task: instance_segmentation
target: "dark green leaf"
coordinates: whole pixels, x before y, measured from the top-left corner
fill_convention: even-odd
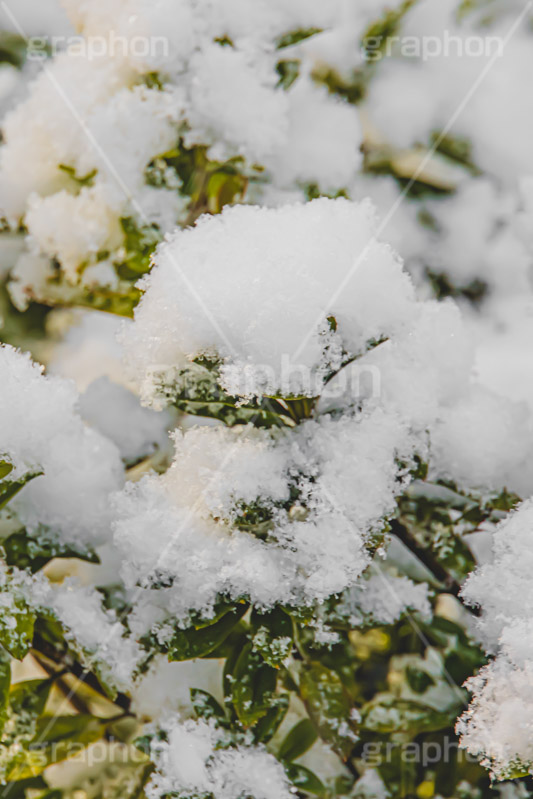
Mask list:
[[[208,719],[212,718],[220,720],[226,721],[226,715],[224,710],[213,696],[206,691],[200,689],[192,688],[190,690],[192,704],[197,716],[203,718]]]
[[[11,674],[10,660],[6,653],[0,651],[0,733],[3,728],[6,720],[9,697]]]
[[[216,622],[208,626],[204,626],[198,629],[194,628],[183,630],[176,628],[170,640],[160,647],[162,651],[168,654],[169,660],[178,661],[193,659],[199,657],[204,657],[215,650],[227,637],[248,609],[247,605],[241,603],[233,610],[227,612]]]
[[[281,760],[292,761],[298,758],[311,748],[318,736],[315,728],[312,722],[308,719],[301,719],[289,732],[283,741],[279,749],[278,755]]]
[[[284,719],[289,707],[289,694],[279,694],[274,699],[274,704],[260,720],[256,724],[253,731],[255,743],[267,743],[273,736]]]
[[[327,791],[324,785],[318,777],[310,770],[298,764],[292,763],[286,766],[286,771],[289,778],[293,785],[302,791],[321,797],[327,797]]]
[[[88,186],[92,186],[95,178],[97,174],[97,170],[95,168],[84,176],[78,176],[75,168],[69,165],[63,164],[59,164],[59,169],[64,172],[81,187]]]
[[[414,692],[422,694],[431,686],[435,684],[435,679],[423,669],[416,668],[415,666],[407,666],[405,672],[407,681],[410,687]]]
[[[320,737],[329,744],[343,757],[347,757],[353,748],[356,739],[354,722],[351,718],[351,701],[338,675],[318,662],[303,664],[300,679],[300,693],[312,721]]]
[[[291,652],[293,644],[293,627],[291,618],[279,607],[269,612],[262,614],[253,609],[250,622],[253,635],[253,644],[254,650],[259,652],[267,663],[273,667],[279,667],[284,663]]]
[[[4,479],[0,483],[0,510],[17,494],[30,481],[42,474],[41,470],[27,473],[17,480],[12,481]]]
[[[0,480],[3,480],[13,469],[13,465],[9,462],[5,460],[0,460]]]
[[[248,643],[243,649],[236,662],[232,677],[232,701],[239,720],[246,726],[252,726],[269,711],[273,704],[277,678],[277,670],[269,666],[253,648],[252,643]]]
[[[53,678],[39,679],[27,680],[16,683],[12,686],[9,697],[10,706],[12,711],[17,714],[24,713],[30,713],[36,716],[42,715],[53,683]]]
[[[28,790],[46,790],[47,786],[46,783],[42,777],[29,777],[31,778],[24,779],[14,782],[8,782],[3,788],[6,799],[27,799],[28,794],[25,792]]]
[[[15,659],[22,660],[29,650],[32,644],[35,619],[35,613],[27,604],[23,597],[10,593],[9,584],[2,589],[10,594],[10,605],[4,608],[0,618],[0,643]]]
[[[277,49],[281,49],[296,44],[323,31],[319,28],[310,28],[308,29],[302,29],[290,32],[282,36],[277,40],[276,45]]]
[[[4,550],[7,564],[22,569],[27,569],[34,573],[41,569],[53,558],[76,558],[93,563],[100,563],[97,554],[85,548],[47,539],[45,534],[41,537],[30,536],[25,529],[12,534],[2,541],[2,546]]]
[[[363,707],[361,711],[361,727],[369,731],[382,734],[405,732],[415,735],[424,732],[440,730],[454,725],[458,709],[454,706],[449,712],[440,712],[429,706],[413,701],[400,699],[390,694],[377,694],[373,700]]]

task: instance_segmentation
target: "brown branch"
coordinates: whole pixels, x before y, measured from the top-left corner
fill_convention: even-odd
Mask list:
[[[458,599],[460,599],[461,586],[455,579],[443,566],[431,550],[420,545],[408,528],[397,519],[392,519],[390,523],[391,532],[402,542],[409,551],[411,551],[439,582],[443,584],[445,593],[450,593]],[[475,615],[479,615],[479,610],[474,607],[468,609]]]

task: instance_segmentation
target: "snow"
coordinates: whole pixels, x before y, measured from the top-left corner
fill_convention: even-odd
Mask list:
[[[259,799],[288,799],[291,795],[282,766],[261,747],[240,746],[228,748],[217,748],[219,733],[212,724],[201,720],[196,722],[192,721],[176,722],[166,728],[168,741],[153,742],[151,755],[156,765],[156,772],[147,788],[148,799],[158,799],[172,791],[187,793],[211,793],[219,799],[237,799],[244,795]]]
[[[405,327],[414,309],[414,291],[408,276],[402,271],[400,261],[390,248],[376,239],[377,225],[371,203],[354,204],[344,200],[319,199],[304,205],[291,205],[276,210],[242,205],[225,209],[220,216],[201,218],[194,228],[177,232],[158,249],[155,268],[142,283],[144,295],[135,313],[135,325],[126,335],[127,350],[138,370],[143,396],[149,398],[152,392],[151,377],[205,354],[219,358],[223,365],[222,384],[229,393],[248,397],[258,393],[319,395],[326,372],[339,365],[341,346],[351,354],[362,354],[371,340],[389,336]],[[327,318],[334,316],[339,332],[327,331]],[[294,313],[295,301],[300,312]]]
[[[24,221],[35,253],[57,260],[66,279],[76,283],[81,272],[104,249],[116,255],[122,242],[118,223],[122,216],[159,222],[163,233],[187,218],[188,195],[173,196],[163,187],[147,192],[145,170],[154,158],[175,148],[180,138],[185,145],[205,148],[213,160],[246,159],[237,165],[245,172],[257,164],[281,188],[311,183],[335,192],[352,182],[361,163],[362,132],[356,108],[328,95],[326,89],[309,80],[312,59],[288,94],[279,83],[275,45],[280,36],[316,17],[318,27],[337,24],[333,13],[294,2],[288,8],[262,3],[244,14],[241,3],[229,3],[221,10],[207,0],[200,3],[136,0],[129,2],[64,3],[78,36],[61,38],[59,50],[30,85],[28,95],[3,121],[4,143],[0,152],[0,209],[13,227]],[[59,166],[71,167],[80,178],[95,173],[93,186],[78,187]],[[236,37],[231,47],[220,44],[228,35]],[[145,84],[156,75],[161,85],[150,87]],[[67,224],[70,219],[89,220],[90,224]]]
[[[531,646],[531,619],[533,596],[531,583],[533,519],[533,503],[529,499],[499,525],[493,537],[493,561],[483,565],[470,575],[463,589],[465,600],[470,604],[479,605],[482,610],[479,629],[487,648],[497,655],[477,676],[470,679],[467,686],[473,694],[472,704],[458,722],[458,729],[462,736],[462,743],[471,753],[483,756],[487,764],[498,777],[504,776],[510,764],[517,763],[527,768],[533,763],[533,750],[530,736],[533,675],[533,650]]]
[[[13,626],[18,595],[57,616],[84,662],[133,696],[134,710],[168,735],[152,744],[157,769],[147,793],[153,799],[172,793],[206,793],[221,799],[277,799],[291,794],[282,768],[264,748],[229,743],[211,723],[190,720],[189,687],[220,691],[220,662],[167,663],[158,655],[141,678],[136,673],[146,654],[137,643],[143,634],[188,625],[194,613],[209,617],[220,600],[250,601],[260,610],[286,605],[324,608],[327,597],[343,594],[336,611],[354,627],[393,623],[405,613],[431,614],[427,585],[404,576],[393,545],[379,568],[372,552],[407,485],[415,454],[428,464],[430,481],[449,481],[484,498],[505,488],[527,498],[533,494],[531,333],[533,184],[530,19],[518,2],[492,3],[489,18],[473,8],[459,20],[455,0],[420,0],[407,10],[391,51],[369,64],[359,43],[373,22],[402,2],[293,0],[64,0],[67,18],[51,0],[34,9],[26,0],[6,5],[29,35],[79,34],[45,62],[30,59],[20,72],[5,64],[0,71],[0,215],[12,229],[1,237],[2,270],[19,311],[54,289],[67,301],[78,288],[120,290],[117,267],[126,256],[123,220],[157,227],[160,243],[133,322],[124,321],[117,345],[117,320],[84,313],[47,359],[48,372],[8,346],[0,348],[0,459],[14,464],[9,480],[40,471],[8,505],[16,523],[72,544],[97,547],[102,566],[87,565],[65,580],[56,565],[48,578],[9,574],[14,594],[0,593],[6,624]],[[501,779],[513,765],[532,768],[533,602],[533,500],[527,500],[494,530],[488,525],[475,533],[479,565],[463,586],[463,601],[480,608],[477,633],[492,660],[467,683],[474,699],[457,726],[464,745]],[[203,379],[244,407],[263,397],[313,400],[311,417],[270,430],[179,416],[168,409],[184,384]],[[236,171],[245,195],[217,216],[195,216],[214,204],[190,200],[193,187],[162,156],[187,147]],[[126,624],[104,606],[96,586],[114,581],[132,605]],[[445,132],[465,144],[466,164],[430,150],[436,135]],[[352,795],[383,799],[388,792],[375,771],[364,772]],[[405,194],[397,177],[409,178],[419,165],[419,186],[449,189],[441,194]],[[312,625],[317,641],[328,645],[336,635],[318,613]],[[407,52],[431,41],[451,46],[451,52]],[[280,79],[280,61],[292,62],[295,81],[286,87]],[[345,98],[362,78],[369,79],[360,104]],[[437,280],[458,302],[433,300]],[[473,39],[486,44],[482,54],[464,54]],[[67,317],[53,311],[46,323],[60,329]],[[90,52],[97,39],[107,52]],[[150,38],[147,52],[134,47]]]
[[[391,624],[398,620],[406,611],[416,612],[427,619],[432,615],[428,595],[428,586],[424,583],[417,584],[405,576],[395,575],[373,564],[367,575],[363,576],[357,583],[342,596],[342,600],[336,607],[336,613],[347,618],[351,626],[356,627],[371,624]]]
[[[147,586],[161,572],[172,578],[172,587],[159,593],[170,614],[184,620],[192,609],[208,614],[220,594],[237,599],[245,595],[259,606],[272,607],[276,602],[307,603],[343,590],[363,571],[369,561],[363,546],[373,532],[378,532],[395,506],[395,497],[401,489],[396,458],[408,452],[404,428],[377,411],[366,418],[310,421],[303,424],[294,439],[251,428],[198,427],[176,436],[176,457],[170,469],[161,477],[149,476],[117,496],[118,509],[114,540],[123,554],[123,577],[129,586],[144,580]],[[251,533],[230,527],[248,506],[263,508],[272,521],[266,542]],[[153,529],[151,549],[145,547],[146,529]],[[290,501],[291,486],[299,491],[299,502]]]
[[[118,450],[113,443],[83,423],[76,406],[78,398],[75,388],[69,381],[42,375],[42,367],[31,362],[31,358],[3,345],[0,349],[0,380],[2,387],[0,422],[1,455],[14,466],[9,479],[19,479],[29,472],[42,471],[42,475],[29,482],[11,504],[23,524],[35,531],[41,524],[49,527],[67,541],[79,540],[87,544],[101,541],[109,535],[111,521],[110,494],[123,486],[123,471]]]
[[[167,428],[170,423],[169,415],[164,412],[156,412],[141,406],[136,396],[126,388],[110,381],[107,377],[101,377],[92,382],[81,397],[79,403],[80,413],[84,420],[117,446],[123,459],[129,464],[154,453],[157,450],[165,449],[168,441]]]

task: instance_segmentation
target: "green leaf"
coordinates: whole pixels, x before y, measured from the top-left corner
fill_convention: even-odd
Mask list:
[[[254,651],[252,643],[248,643],[244,648],[238,658],[232,676],[232,701],[239,719],[244,726],[248,727],[253,725],[268,712],[273,705],[277,678],[277,670],[269,666],[258,653]]]
[[[259,652],[265,661],[270,665],[277,668],[283,664],[291,653],[293,645],[293,626],[291,618],[280,608],[262,614],[253,609],[250,622],[253,633],[253,647],[255,651]]]
[[[54,716],[43,716],[38,721],[34,741],[43,742],[54,742],[72,740],[79,742],[88,743],[101,737],[105,731],[105,720],[99,719],[89,714],[78,714],[76,715]]]
[[[457,713],[456,706],[447,712],[440,712],[429,706],[414,701],[399,699],[391,694],[384,693],[377,695],[361,709],[361,727],[368,731],[381,734],[404,732],[414,735],[424,732],[441,730],[454,725]]]
[[[89,715],[78,715],[51,717],[43,716],[38,719],[35,735],[26,748],[20,749],[7,768],[6,780],[11,781],[17,781],[37,776],[43,772],[50,764],[60,762],[76,755],[92,743],[102,737],[106,731],[105,721]]]
[[[59,164],[58,168],[65,173],[81,187],[88,186],[92,186],[95,178],[97,174],[97,169],[94,169],[88,173],[84,176],[78,176],[75,168],[69,165],[63,164]]]
[[[276,66],[276,71],[279,76],[278,86],[286,90],[296,81],[300,73],[300,61],[297,59],[281,59]]]
[[[275,703],[259,721],[255,725],[253,731],[255,743],[267,743],[273,736],[279,727],[285,717],[288,710],[290,698],[288,694],[282,693],[273,698]]]
[[[416,693],[422,694],[431,686],[436,684],[435,679],[426,671],[415,666],[407,665],[405,672],[406,678],[410,688]]]
[[[242,621],[238,626],[226,640],[223,645],[223,647],[227,646],[228,642],[231,642],[231,649],[225,653],[225,660],[223,672],[223,681],[224,701],[226,706],[234,713],[234,709],[232,703],[232,689],[234,677],[234,671],[240,655],[249,640],[245,631],[242,631]],[[215,652],[220,653],[222,647],[218,647]],[[235,634],[240,627],[241,633]]]
[[[43,713],[53,682],[53,678],[39,679],[27,680],[16,683],[12,686],[9,696],[9,701],[12,712],[16,714],[31,714],[35,716],[39,716]]]
[[[12,593],[8,582],[1,590],[9,596],[9,604],[3,608],[0,617],[0,643],[16,660],[22,660],[32,646],[34,625],[36,616],[34,612],[27,604],[23,597]]]
[[[310,717],[320,737],[329,744],[338,753],[345,759],[353,749],[356,739],[354,721],[350,717],[352,706],[350,699],[338,675],[318,662],[303,664],[300,679],[300,693]]]
[[[0,460],[0,480],[3,480],[13,469],[13,465],[9,462],[5,460]]]
[[[0,651],[0,732],[2,731],[7,717],[7,710],[8,706],[11,676],[11,672],[10,661],[6,653]]]
[[[287,775],[294,786],[302,791],[321,797],[327,797],[327,792],[326,788],[319,778],[309,769],[297,764],[291,763],[286,766],[286,771]]]
[[[233,610],[227,612],[217,621],[211,625],[183,630],[176,628],[170,640],[161,645],[155,640],[155,645],[168,655],[169,660],[174,661],[190,660],[199,657],[204,657],[215,650],[227,637],[248,609],[247,604],[240,604]]]
[[[28,796],[27,791],[32,790],[46,790],[47,785],[42,777],[30,777],[30,778],[19,780],[15,782],[11,781],[6,784],[3,788],[4,794],[8,799],[27,799]]]
[[[279,749],[278,756],[280,760],[293,761],[305,753],[314,744],[318,737],[316,730],[312,722],[308,719],[301,719],[289,732],[283,741]]]
[[[310,28],[308,29],[302,29],[290,32],[282,36],[276,41],[276,49],[282,49],[286,47],[291,46],[322,32],[322,29],[318,28]]]
[[[4,508],[11,499],[29,482],[42,474],[42,471],[35,471],[27,473],[17,480],[12,481],[4,479],[0,483],[0,509]]]
[[[239,654],[243,644],[247,639],[248,625],[241,619],[222,643],[218,645],[215,649],[205,655],[205,658],[222,659],[230,659],[234,653]]]
[[[154,733],[150,733],[138,737],[134,739],[132,743],[137,749],[148,757],[150,757],[151,751],[151,744],[155,737]]]
[[[124,248],[126,253],[120,264],[117,264],[117,272],[120,278],[131,281],[135,281],[150,270],[152,255],[157,245],[161,240],[161,234],[157,226],[153,225],[138,226],[134,219],[130,217],[123,217],[120,221],[124,236]]]
[[[220,419],[228,426],[251,423],[260,427],[280,427],[293,425],[294,421],[287,409],[274,399],[265,398],[260,402],[254,400],[245,404],[240,404],[237,398],[227,394],[219,384],[217,364],[208,363],[204,362],[194,362],[184,369],[175,370],[171,375],[166,370],[160,374],[154,374],[153,378],[156,384],[158,393],[180,410],[188,414]]]
[[[21,68],[26,60],[27,48],[27,42],[25,38],[17,33],[13,33],[3,30],[0,33],[0,63],[7,63],[17,68]],[[46,53],[46,48],[41,52]]]
[[[386,9],[382,17],[371,25],[366,31],[361,42],[366,50],[371,52],[375,51],[377,45],[379,49],[384,48],[387,40],[396,34],[403,17],[416,0],[404,0],[397,8],[391,9]]]
[[[46,536],[37,538],[29,535],[26,530],[21,530],[12,534],[2,541],[2,546],[7,564],[21,569],[25,569],[34,573],[40,570],[53,558],[76,558],[93,563],[100,563],[99,559],[95,552],[83,547],[72,544],[68,545],[58,541],[47,540]]]
[[[224,710],[213,696],[206,691],[192,687],[190,690],[191,699],[196,715],[201,718],[210,719],[212,718],[216,720],[227,721],[226,715]]]

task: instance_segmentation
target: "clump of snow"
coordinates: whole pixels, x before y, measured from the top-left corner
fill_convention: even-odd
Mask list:
[[[474,697],[469,708],[461,717],[456,728],[461,737],[461,743],[472,754],[480,758],[482,765],[489,768],[496,778],[501,779],[512,775],[514,766],[520,771],[530,769],[533,762],[533,747],[531,743],[533,696],[533,662],[529,661],[519,668],[505,657],[499,657],[466,682]]]
[[[357,781],[354,786],[353,795],[356,799],[386,799],[391,796],[377,770],[368,768],[364,773]]]
[[[473,386],[471,391],[450,408],[444,410],[432,434],[431,453],[432,473],[437,477],[454,480],[458,485],[467,484],[474,487],[496,490],[503,486],[522,495],[528,495],[533,489],[533,474],[529,456],[533,442],[533,431],[531,427],[531,415],[525,403],[515,403],[478,386]]]
[[[327,88],[314,85],[311,80],[300,79],[286,95],[289,106],[287,139],[284,147],[278,149],[274,156],[266,160],[272,171],[276,183],[283,188],[301,184],[316,184],[325,192],[335,192],[339,187],[346,188],[349,176],[356,173],[363,160],[358,146],[363,136],[358,118],[352,112],[352,106],[328,93]],[[330,145],[335,140],[335,147]]]
[[[132,710],[144,720],[160,720],[172,713],[180,713],[189,714],[192,709],[190,690],[195,689],[206,690],[222,704],[224,699],[221,693],[223,665],[221,660],[209,659],[199,659],[181,662],[170,662],[162,656],[156,656],[148,671],[140,677],[132,690]]]
[[[116,248],[122,240],[120,227],[117,219],[100,186],[83,188],[77,196],[63,190],[44,198],[34,195],[29,197],[26,221],[30,235],[30,241],[36,251],[60,259],[66,276],[73,283],[77,282],[79,266],[87,259],[103,250]],[[68,218],[69,224],[64,224]]]
[[[168,613],[185,621],[191,609],[209,613],[219,595],[249,598],[259,606],[270,607],[278,602],[309,603],[345,589],[368,565],[365,543],[395,509],[395,497],[401,489],[396,458],[409,457],[410,445],[404,426],[376,411],[367,417],[311,420],[289,435],[248,428],[200,427],[176,436],[176,456],[172,466],[163,476],[148,476],[118,496],[115,541],[124,558],[123,575],[127,585],[148,585],[164,574],[172,586],[159,592],[159,605],[165,601]],[[246,508],[262,508],[267,525],[247,528]],[[146,529],[153,530],[150,549],[145,546]],[[299,500],[290,499],[296,491]]]
[[[526,15],[517,11],[515,16],[505,20],[497,19],[489,27],[483,27],[474,16],[467,16],[459,24],[457,18],[457,3],[453,0],[436,4],[430,0],[414,4],[403,20],[401,38],[382,61],[364,104],[372,122],[395,147],[404,148],[423,142],[429,144],[432,132],[446,130],[454,136],[464,137],[472,143],[472,157],[478,167],[508,183],[533,169],[533,163],[525,132],[532,123],[533,107],[529,100],[517,102],[516,95],[507,91],[509,85],[524,86],[524,64],[532,60]],[[494,107],[499,108],[498,125],[493,120]],[[512,130],[513,147],[507,146]]]
[[[164,449],[168,441],[167,430],[170,420],[167,413],[154,411],[141,406],[137,397],[125,387],[112,382],[106,377],[102,377],[92,382],[80,398],[79,407],[82,418],[117,446],[123,459],[128,463],[132,463],[151,454],[158,449]]]
[[[288,99],[284,91],[275,91],[277,74],[269,69],[258,70],[245,53],[213,43],[196,54],[191,61],[191,109],[189,119],[192,129],[186,136],[186,141],[191,144],[206,143],[210,145],[210,153],[214,160],[224,160],[232,155],[241,155],[259,164],[271,153],[280,149],[286,137]]]
[[[516,620],[529,620],[533,611],[533,588],[530,581],[531,569],[533,565],[532,543],[533,539],[533,503],[529,499],[499,525],[493,536],[493,560],[470,575],[463,589],[463,594],[467,603],[480,605],[483,611],[480,622],[481,628],[489,644],[496,646],[506,626]]]
[[[226,209],[220,216],[202,218],[193,229],[177,232],[158,249],[155,267],[141,285],[145,292],[135,316],[135,324],[125,337],[131,361],[138,366],[139,381],[147,398],[154,393],[150,383],[155,375],[206,354],[218,357],[223,364],[222,384],[229,393],[252,396],[257,393],[319,394],[327,371],[340,365],[342,347],[351,355],[363,353],[370,341],[395,334],[407,326],[415,307],[414,290],[397,257],[388,246],[376,240],[376,222],[370,202],[355,204],[343,199],[334,200],[320,199],[307,204],[268,209],[244,206]],[[328,316],[336,320],[337,332],[328,329]]]
[[[470,706],[458,723],[463,745],[472,753],[483,757],[485,764],[501,779],[513,766],[529,768],[533,762],[533,748],[531,744],[531,711],[533,704],[533,656],[531,618],[533,606],[533,593],[531,585],[533,521],[533,504],[529,499],[499,525],[493,536],[493,561],[483,565],[470,575],[463,589],[464,598],[468,603],[481,606],[482,611],[479,628],[489,650],[496,654],[495,659],[467,684],[474,697]]]
[[[77,409],[78,395],[72,383],[55,377],[42,376],[43,368],[32,362],[30,357],[3,345],[0,349],[0,380],[2,387],[0,422],[0,453],[14,468],[8,479],[19,479],[28,472],[43,471],[41,475],[30,481],[11,503],[21,522],[31,530],[43,524],[66,540],[73,541],[80,539],[85,543],[102,541],[108,536],[111,519],[109,499],[111,493],[121,488],[124,478],[119,452],[115,445],[84,423]]]
[[[356,108],[334,97],[309,77],[315,59],[299,48],[292,56],[303,68],[288,92],[281,83],[277,65],[285,54],[276,50],[279,38],[302,29],[339,25],[334,13],[298,3],[274,6],[261,2],[253,10],[232,2],[219,9],[208,0],[108,2],[65,2],[66,10],[81,36],[66,41],[29,87],[28,95],[4,119],[0,166],[0,210],[14,228],[25,223],[33,253],[55,261],[69,282],[79,282],[82,271],[94,263],[105,250],[119,264],[123,238],[119,220],[132,217],[141,225],[154,222],[163,234],[187,220],[190,198],[175,173],[170,185],[148,186],[146,170],[153,160],[179,147],[200,147],[213,160],[237,159],[234,166],[246,176],[252,167],[263,183],[291,189],[310,184],[335,193],[351,184],[361,164],[362,132]]]
[[[340,615],[347,618],[351,626],[356,627],[371,624],[391,624],[398,620],[406,611],[414,611],[426,618],[430,618],[431,610],[428,595],[428,586],[425,582],[417,584],[405,576],[391,574],[373,564],[368,576],[362,578],[342,596],[342,600],[336,607],[335,611]]]
[[[54,338],[58,339],[46,364],[48,374],[57,375],[74,381],[79,392],[83,393],[93,381],[105,376],[112,382],[127,386],[121,348],[116,338],[125,321],[113,315],[82,309],[68,310],[56,310],[48,321],[48,325]]]
[[[148,799],[158,799],[172,792],[183,794],[210,794],[220,799],[238,799],[243,795],[256,799],[288,799],[292,795],[283,768],[279,762],[262,747],[241,746],[226,748],[219,747],[220,732],[210,722],[189,720],[184,722],[176,721],[165,729],[169,741],[152,741],[151,756],[156,766],[156,771],[146,789]]]
[[[0,594],[3,610],[7,618],[14,618],[20,610],[16,603],[22,599],[23,607],[56,619],[60,622],[67,639],[79,653],[87,668],[96,669],[106,682],[120,689],[129,689],[137,666],[145,654],[134,639],[128,635],[116,612],[103,607],[101,594],[92,586],[82,586],[77,580],[70,578],[59,584],[52,583],[41,572],[34,575],[14,568],[9,574],[5,565],[0,565],[0,586],[9,586],[9,593],[4,591]]]

